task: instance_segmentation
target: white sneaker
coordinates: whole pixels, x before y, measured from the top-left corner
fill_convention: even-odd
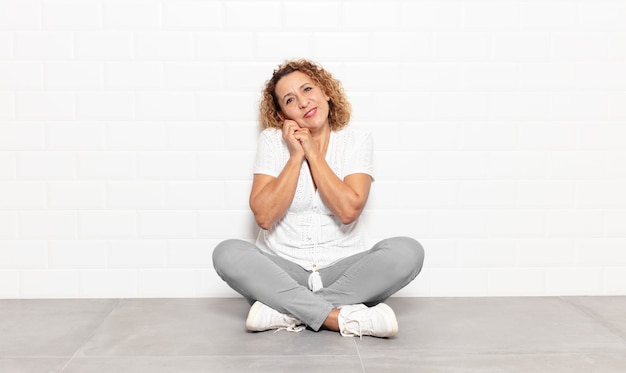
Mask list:
[[[284,330],[296,332],[300,332],[306,328],[301,321],[292,316],[283,314],[258,301],[256,301],[252,306],[249,312],[246,322],[246,326],[249,331]]]
[[[342,336],[357,336],[392,337],[398,332],[398,323],[394,311],[387,304],[381,303],[373,307],[368,307],[362,304],[342,306],[340,307],[339,320],[340,332]]]

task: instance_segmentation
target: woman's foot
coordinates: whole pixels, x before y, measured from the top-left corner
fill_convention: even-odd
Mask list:
[[[394,312],[388,305],[381,303],[373,307],[368,307],[362,304],[341,306],[338,319],[340,332],[342,336],[356,336],[393,337],[398,331],[398,323]]]
[[[283,314],[258,301],[256,301],[252,306],[249,312],[246,322],[246,326],[249,331],[284,330],[296,332],[302,331],[305,327],[301,321],[292,316]]]

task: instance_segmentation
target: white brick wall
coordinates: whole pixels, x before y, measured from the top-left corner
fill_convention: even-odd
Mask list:
[[[225,238],[253,239],[257,230],[247,204],[258,129],[256,123],[259,91],[277,64],[286,58],[305,57],[319,61],[343,82],[354,108],[353,125],[374,133],[377,173],[366,218],[373,240],[404,233],[422,241],[428,254],[422,276],[399,295],[446,296],[626,294],[626,2],[618,0],[518,0],[276,1],[157,0],[0,0],[0,298],[110,297],[186,297],[234,295],[212,270],[211,249]]]

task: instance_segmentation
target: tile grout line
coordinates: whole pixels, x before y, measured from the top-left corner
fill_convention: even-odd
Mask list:
[[[67,361],[63,366],[59,372],[64,372],[65,370],[74,359],[77,355],[90,339],[94,336],[97,331],[106,321],[117,308],[118,308],[122,301],[122,299],[117,299],[114,305],[108,313],[96,327],[94,328],[77,348],[71,357]]]
[[[354,339],[353,337],[353,342],[355,346],[357,353],[358,358],[363,372],[364,373],[366,372],[362,358],[361,353],[359,349],[358,344],[355,337]]]
[[[569,305],[583,313],[595,321],[603,327],[607,329],[610,333],[618,337],[626,344],[626,335],[622,333],[619,329],[614,327],[611,323],[607,322],[604,318],[601,317],[591,309],[589,308],[571,301],[565,296],[558,297],[565,303]]]

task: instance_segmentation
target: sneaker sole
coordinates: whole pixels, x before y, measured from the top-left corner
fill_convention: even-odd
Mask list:
[[[397,319],[395,313],[391,307],[384,303],[381,303],[374,307],[376,307],[386,315],[387,319],[392,321],[391,326],[391,332],[387,334],[380,336],[383,337],[392,337],[396,335],[398,331],[398,324]]]
[[[252,306],[248,314],[248,316],[246,322],[246,327],[248,331],[264,331],[254,328],[254,319],[255,319],[258,312],[261,308],[265,306],[264,304],[258,301],[256,301]]]

